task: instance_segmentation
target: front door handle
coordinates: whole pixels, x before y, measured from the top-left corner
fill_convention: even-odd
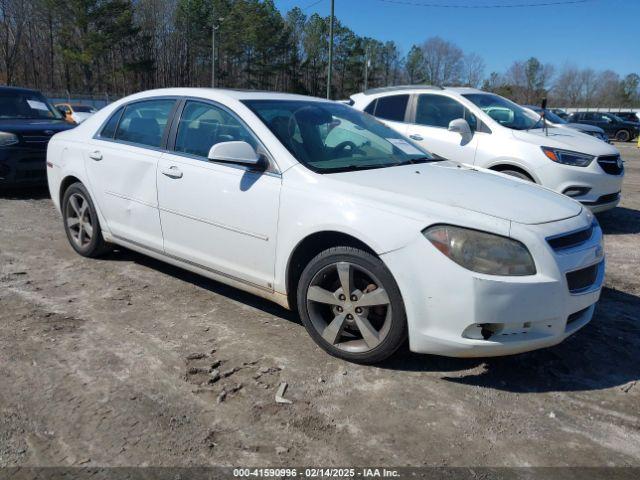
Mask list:
[[[96,161],[99,161],[103,159],[102,154],[101,152],[96,150],[96,151],[91,152],[89,155],[90,158]]]
[[[177,179],[182,178],[183,174],[183,173],[179,168],[175,166],[172,166],[168,168],[170,169],[165,169],[161,170],[161,173],[167,177]]]
[[[410,138],[417,141],[421,141],[424,140],[422,136],[418,134],[413,134],[409,135]]]

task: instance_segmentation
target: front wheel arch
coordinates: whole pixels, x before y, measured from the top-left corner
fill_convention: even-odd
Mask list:
[[[352,247],[361,249],[377,257],[378,257],[374,250],[364,242],[353,236],[342,232],[329,230],[312,233],[300,241],[293,250],[287,263],[286,274],[286,291],[290,308],[295,311],[297,307],[297,292],[299,279],[303,271],[308,264],[315,256],[324,251],[334,247]]]
[[[510,164],[499,164],[491,167],[490,166],[490,170],[501,172],[507,171],[511,170],[520,173],[528,178],[532,183],[538,183],[534,177],[528,171],[523,168],[516,165]]]

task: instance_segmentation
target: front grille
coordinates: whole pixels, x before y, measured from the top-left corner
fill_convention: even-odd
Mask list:
[[[599,263],[585,268],[567,273],[566,276],[568,287],[571,293],[577,293],[587,289],[593,285],[596,281],[598,275]]]
[[[43,132],[34,133],[26,134],[21,135],[23,144],[32,148],[41,149],[45,149],[52,135],[49,135]]]
[[[575,247],[584,243],[590,239],[593,233],[594,225],[592,224],[591,226],[585,229],[575,232],[547,238],[547,241],[552,248],[556,251]]]
[[[608,155],[604,156],[600,156],[597,161],[600,166],[606,173],[614,175],[618,175],[622,173],[624,169],[622,166],[619,166],[620,155]]]
[[[580,319],[591,307],[590,306],[583,309],[568,316],[567,320],[566,325],[569,325],[574,322]]]

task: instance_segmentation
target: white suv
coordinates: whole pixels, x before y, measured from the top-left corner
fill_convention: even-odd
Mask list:
[[[557,128],[544,128],[540,118],[516,104],[498,95],[470,88],[449,88],[422,86],[402,86],[376,89],[353,95],[350,103],[354,108],[370,113],[438,156],[498,171],[537,183],[574,198],[595,212],[611,209],[619,203],[624,173],[623,163],[616,148],[585,134]]]

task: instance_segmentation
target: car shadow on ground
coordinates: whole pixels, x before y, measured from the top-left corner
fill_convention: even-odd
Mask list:
[[[450,382],[521,393],[538,392],[597,390],[626,385],[640,379],[640,297],[605,287],[593,319],[588,325],[560,344],[550,348],[507,357],[460,359],[413,353],[405,346],[391,358],[376,367],[401,372],[422,372],[443,373],[442,379]],[[129,250],[118,248],[104,260],[130,261],[173,277],[290,322],[301,324],[297,314],[269,301],[207,278]]]
[[[601,213],[597,215],[598,220],[602,229],[605,234],[613,235],[620,234],[629,234],[640,233],[640,211],[623,207],[617,207],[617,208]]]
[[[520,393],[597,390],[626,385],[640,379],[640,297],[604,287],[601,299],[592,321],[580,331],[560,344],[550,348],[512,356],[478,359],[458,359],[406,353],[386,362],[382,367],[398,370],[441,372],[459,372],[455,375],[441,377],[450,382]],[[474,369],[473,373],[465,374],[468,369]]]
[[[214,293],[249,306],[266,313],[294,323],[302,324],[296,314],[272,302],[252,294],[224,284],[200,275],[169,264],[153,258],[118,246],[114,251],[103,257],[104,260],[115,261],[129,261],[157,271]]]
[[[6,187],[0,188],[0,199],[15,200],[36,200],[50,198],[50,194],[47,186],[36,186],[38,187],[8,188]]]

